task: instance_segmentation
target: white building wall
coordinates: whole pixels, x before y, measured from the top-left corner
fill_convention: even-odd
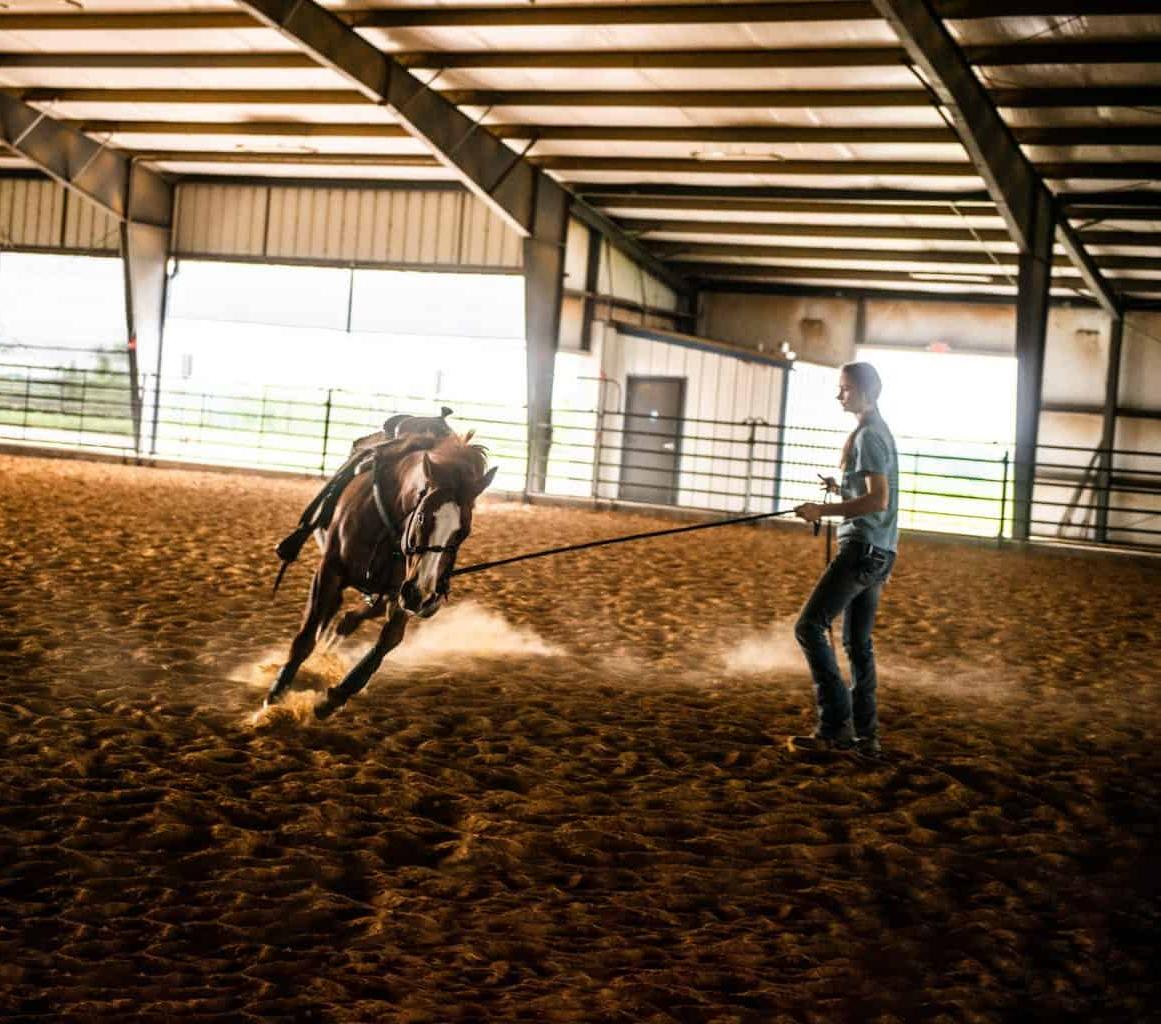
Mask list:
[[[606,431],[601,444],[602,473],[597,496],[610,499],[618,498],[622,450],[623,410],[629,376],[663,376],[685,380],[685,404],[679,446],[677,504],[724,511],[742,511],[746,503],[746,483],[750,457],[748,417],[776,425],[781,418],[782,368],[694,346],[690,343],[669,343],[622,332],[613,324],[606,324],[593,353],[593,366],[617,386],[606,386]],[[773,464],[776,448],[776,431],[758,426],[753,450],[754,472],[749,507],[766,511],[773,499]]]

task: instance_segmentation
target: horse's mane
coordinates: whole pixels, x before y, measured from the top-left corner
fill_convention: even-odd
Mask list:
[[[419,452],[426,452],[437,469],[454,478],[458,487],[469,488],[481,480],[487,468],[487,450],[483,445],[471,443],[472,431],[462,436],[454,434],[439,438],[428,435],[407,435],[389,443],[390,450],[399,458]]]
[[[462,482],[468,484],[478,483],[487,469],[487,450],[483,445],[471,443],[473,432],[469,431],[465,436],[453,434],[436,440],[429,452],[431,459],[436,466],[452,473]]]

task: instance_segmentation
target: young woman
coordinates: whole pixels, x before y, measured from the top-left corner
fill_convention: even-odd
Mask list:
[[[882,389],[880,376],[870,363],[855,362],[841,367],[837,398],[844,410],[856,416],[858,424],[844,444],[841,463],[842,482],[821,476],[825,490],[841,495],[841,501],[828,504],[809,502],[796,507],[796,515],[815,524],[823,517],[840,517],[837,554],[821,575],[797,622],[794,633],[811,669],[819,718],[813,735],[790,737],[789,746],[794,751],[855,749],[876,754],[880,748],[876,700],[877,679],[871,634],[882,589],[894,566],[898,540],[898,458],[893,436],[879,413],[877,402]],[[828,634],[830,622],[843,612],[843,641],[851,666],[852,685],[849,690],[840,672]]]

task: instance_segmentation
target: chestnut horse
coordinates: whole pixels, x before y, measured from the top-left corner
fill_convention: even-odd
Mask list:
[[[457,552],[470,533],[475,500],[492,483],[497,467],[487,470],[485,448],[470,442],[471,433],[465,437],[403,436],[371,449],[335,505],[333,518],[317,534],[322,552],[300,629],[291,644],[290,655],[268,692],[265,705],[277,703],[339,610],[345,589],[353,586],[364,594],[371,607],[344,615],[335,631],[340,636],[350,635],[366,618],[386,613],[387,619],[374,646],[337,686],[329,688],[314,712],[319,718],[329,717],[365,686],[388,653],[402,641],[409,616],[430,617],[446,602]]]

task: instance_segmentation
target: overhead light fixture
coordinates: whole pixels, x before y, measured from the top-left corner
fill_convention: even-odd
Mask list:
[[[717,146],[711,148],[690,151],[691,158],[705,161],[734,159],[781,161],[785,159],[781,154],[768,152],[748,152],[744,147],[730,151]]]
[[[913,279],[924,281],[938,282],[991,284],[996,283],[989,275],[948,272],[912,272],[908,275]]]

